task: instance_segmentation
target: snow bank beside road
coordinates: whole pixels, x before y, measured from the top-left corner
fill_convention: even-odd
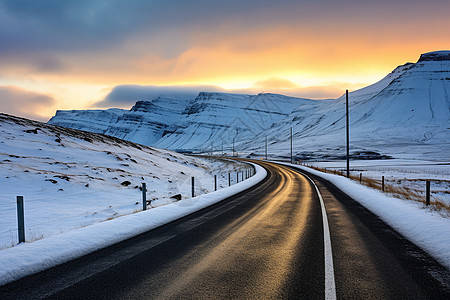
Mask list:
[[[390,197],[376,190],[364,186],[354,181],[341,176],[323,173],[307,167],[283,163],[284,165],[288,165],[308,172],[329,181],[352,198],[381,218],[381,219],[407,238],[435,258],[445,266],[450,269],[450,220],[430,211],[421,209],[422,205],[416,202]]]
[[[217,191],[156,208],[134,214],[125,216],[109,221],[96,224],[30,243],[21,244],[15,247],[6,249],[0,251],[0,286],[28,275],[35,273],[116,243],[122,241],[180,218],[225,199],[253,186],[260,182],[266,177],[267,173],[264,168],[254,164],[257,173],[245,181]]]

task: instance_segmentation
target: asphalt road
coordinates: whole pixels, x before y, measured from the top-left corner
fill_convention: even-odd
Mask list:
[[[332,249],[332,275],[335,285],[330,295],[329,281],[325,284],[326,263],[324,226],[320,201],[314,186],[305,176],[290,168],[268,163],[261,163],[268,171],[268,177],[255,187],[191,215],[123,242],[0,288],[0,299],[50,298],[93,299],[224,299],[324,299],[326,295],[340,299],[450,299],[450,272],[375,216],[327,182],[310,175],[320,190],[326,210]]]

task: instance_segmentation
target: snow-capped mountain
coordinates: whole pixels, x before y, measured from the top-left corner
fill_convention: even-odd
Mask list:
[[[450,159],[450,51],[439,51],[423,54],[417,63],[408,63],[398,67],[379,82],[365,88],[349,93],[350,139],[352,152],[379,152],[397,157],[424,157],[438,159]],[[290,145],[289,134],[292,126],[294,134],[294,153],[300,157],[343,156],[345,144],[345,95],[337,99],[317,101],[312,105],[301,105],[289,117],[273,126],[270,130],[239,146],[251,150],[250,145],[261,145],[252,150],[261,152],[265,137],[269,139],[273,153],[287,153]]]
[[[149,101],[138,101],[129,111],[116,109],[100,110],[58,111],[49,122],[51,124],[105,134],[143,144],[169,149],[192,151],[210,150],[211,148],[220,149],[222,145],[229,146],[233,143],[233,138],[236,142],[248,139],[267,129],[273,124],[287,117],[298,105],[313,101],[272,94],[247,95],[218,93],[208,93],[202,92],[194,99],[174,99],[162,97]]]
[[[269,154],[288,155],[290,151],[290,127],[294,133],[294,152],[297,157],[338,157],[344,155],[345,139],[345,95],[337,99],[321,100],[302,99],[273,94],[246,95],[217,93],[201,93],[194,99],[177,99],[159,98],[149,101],[138,101],[130,111],[113,109],[102,111],[59,111],[48,123],[102,133],[148,145],[169,149],[207,152],[211,149],[221,150],[222,144],[229,153],[234,140],[236,152],[259,155],[263,154],[266,136],[269,142]],[[417,63],[408,63],[397,68],[377,83],[349,94],[350,110],[350,130],[352,153],[377,152],[398,157],[420,155],[432,159],[450,159],[450,139],[449,125],[450,117],[450,51],[437,51],[421,55]]]

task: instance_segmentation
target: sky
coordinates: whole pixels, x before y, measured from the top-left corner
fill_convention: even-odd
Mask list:
[[[0,0],[0,112],[46,121],[59,109],[89,109],[115,107],[130,108],[136,100],[161,96],[196,95],[199,91],[249,93],[269,92],[314,99],[337,98],[347,89],[354,90],[377,82],[399,65],[417,61],[421,53],[450,49],[450,1],[440,0],[416,1],[314,0],[229,0],[225,1],[203,0],[95,0]]]

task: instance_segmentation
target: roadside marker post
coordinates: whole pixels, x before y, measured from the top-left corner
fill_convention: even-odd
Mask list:
[[[143,206],[143,210],[144,212],[147,208],[146,191],[147,193],[146,184],[145,182],[142,182],[142,196]]]
[[[349,161],[350,157],[349,152],[349,113],[348,94],[348,90],[346,90],[346,166],[347,168],[346,173],[346,177],[349,178],[350,178],[349,167]]]
[[[428,179],[426,182],[426,206],[429,206],[430,204],[430,182]]]
[[[193,198],[195,195],[195,181],[194,177],[191,177],[191,193]]]
[[[214,175],[214,190],[217,191],[217,175]]]
[[[25,242],[25,234],[24,215],[24,207],[23,196],[17,196],[17,207],[18,227],[18,235],[19,243]]]

